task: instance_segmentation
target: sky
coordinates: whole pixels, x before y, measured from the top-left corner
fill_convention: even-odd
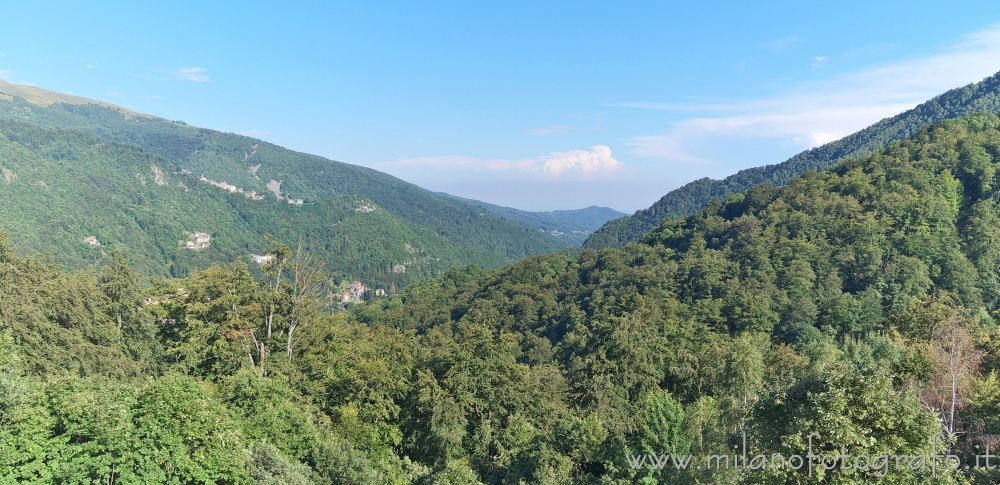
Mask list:
[[[526,210],[574,209],[598,204],[628,213],[648,206],[674,188],[701,177],[721,178],[745,168],[784,161],[800,151],[838,139],[953,88],[976,82],[1000,70],[1000,11],[993,2],[855,1],[821,2],[532,1],[314,2],[115,2],[95,0],[84,2],[12,2],[4,7],[5,26],[0,31],[0,79],[107,101],[139,111],[198,126],[247,135],[297,150],[386,172],[429,189]]]

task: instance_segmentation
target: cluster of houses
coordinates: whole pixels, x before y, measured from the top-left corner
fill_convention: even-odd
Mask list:
[[[352,281],[346,290],[342,291],[340,295],[340,299],[341,303],[359,303],[364,301],[372,295],[371,290],[359,281]],[[374,297],[384,297],[388,295],[385,290],[381,288],[376,288],[374,291]]]
[[[193,232],[188,234],[188,240],[184,244],[187,249],[193,250],[197,251],[209,247],[211,238],[209,234],[202,232]]]
[[[359,281],[353,281],[346,290],[343,291],[341,295],[341,302],[343,303],[360,302],[364,300],[365,294],[369,289]]]

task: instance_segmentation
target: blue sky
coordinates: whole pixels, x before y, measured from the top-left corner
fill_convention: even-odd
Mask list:
[[[140,111],[205,127],[250,135],[294,149],[387,172],[430,189],[528,210],[550,210],[602,205],[629,212],[646,207],[670,190],[700,177],[720,178],[747,167],[782,161],[802,150],[839,138],[945,91],[1000,72],[1000,11],[993,2],[973,1],[954,6],[935,2],[798,2],[448,2],[160,2],[14,2],[4,7],[5,26],[0,32],[0,78],[112,102]]]

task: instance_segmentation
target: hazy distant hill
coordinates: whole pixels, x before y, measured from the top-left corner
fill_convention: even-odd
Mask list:
[[[982,112],[1000,112],[1000,72],[982,81],[949,91],[899,115],[886,119],[847,137],[801,153],[782,163],[746,169],[722,180],[703,178],[687,184],[668,193],[650,207],[639,211],[629,216],[610,221],[588,238],[583,246],[598,249],[608,247],[621,247],[628,243],[640,240],[647,232],[666,220],[693,213],[702,208],[712,198],[724,199],[759,184],[768,183],[777,186],[785,185],[791,178],[809,169],[818,170],[826,169],[846,158],[866,155],[886,147],[891,143],[911,137],[926,126],[940,120]]]
[[[438,194],[464,201],[501,216],[522,223],[527,226],[536,228],[540,231],[548,233],[564,241],[579,245],[595,230],[599,228],[610,220],[624,216],[626,214],[607,207],[593,206],[582,209],[546,211],[526,211],[497,205],[472,199],[462,198],[441,192]]]
[[[248,253],[262,250],[262,235],[268,233],[293,246],[300,238],[314,241],[330,267],[346,277],[387,285],[435,274],[457,265],[478,264],[493,268],[529,255],[549,252],[573,245],[532,228],[373,170],[300,153],[248,137],[189,126],[110,105],[30,87],[0,84],[0,152],[0,230],[8,230],[17,246],[51,254],[55,260],[76,268],[90,263],[96,253],[114,246],[149,273],[181,275],[216,260],[246,259]],[[209,233],[212,243],[198,251],[185,248],[187,233]],[[100,247],[82,242],[88,236],[97,236]]]

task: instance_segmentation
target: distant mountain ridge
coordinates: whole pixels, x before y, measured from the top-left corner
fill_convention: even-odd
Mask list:
[[[593,206],[581,209],[546,211],[526,211],[489,203],[477,200],[464,198],[445,193],[440,191],[438,194],[467,202],[505,218],[520,222],[534,228],[576,245],[582,244],[590,234],[609,221],[627,214],[607,207]]]
[[[557,210],[546,212],[542,212],[542,214],[550,214],[555,219],[593,231],[599,228],[608,221],[622,216],[624,213],[608,207],[598,206],[594,205],[583,209],[565,210]]]
[[[978,112],[1000,113],[1000,72],[979,82],[948,91],[910,110],[879,122],[844,138],[798,154],[783,163],[745,169],[722,180],[704,178],[691,182],[668,193],[650,207],[636,212],[632,215],[610,221],[585,240],[584,247],[599,249],[609,247],[621,247],[630,242],[637,242],[649,231],[659,226],[663,221],[691,214],[703,208],[710,199],[717,198],[722,200],[760,184],[769,183],[776,186],[785,185],[791,178],[809,170],[824,170],[847,158],[865,156],[916,134],[924,127],[944,119],[969,115]]]
[[[7,97],[6,101],[13,101],[9,97],[16,96],[34,105],[47,106],[57,103],[61,103],[73,105],[96,105],[111,109],[130,116],[134,116],[152,119],[157,118],[152,115],[136,112],[118,105],[98,100],[48,90],[34,86],[14,84],[0,79],[0,93]]]
[[[87,267],[103,251],[116,248],[148,274],[181,276],[216,261],[248,260],[248,254],[262,251],[264,233],[290,245],[311,240],[328,268],[343,278],[360,279],[385,287],[438,274],[452,267],[474,264],[495,268],[530,255],[555,251],[573,245],[519,223],[484,211],[468,203],[441,196],[381,172],[293,151],[249,137],[194,127],[104,103],[27,86],[0,84],[0,230],[10,232],[14,244],[32,251],[52,254],[55,260],[71,267]],[[197,252],[184,248],[184,240],[197,231],[211,236],[211,243]],[[93,235],[101,246],[82,242]]]

